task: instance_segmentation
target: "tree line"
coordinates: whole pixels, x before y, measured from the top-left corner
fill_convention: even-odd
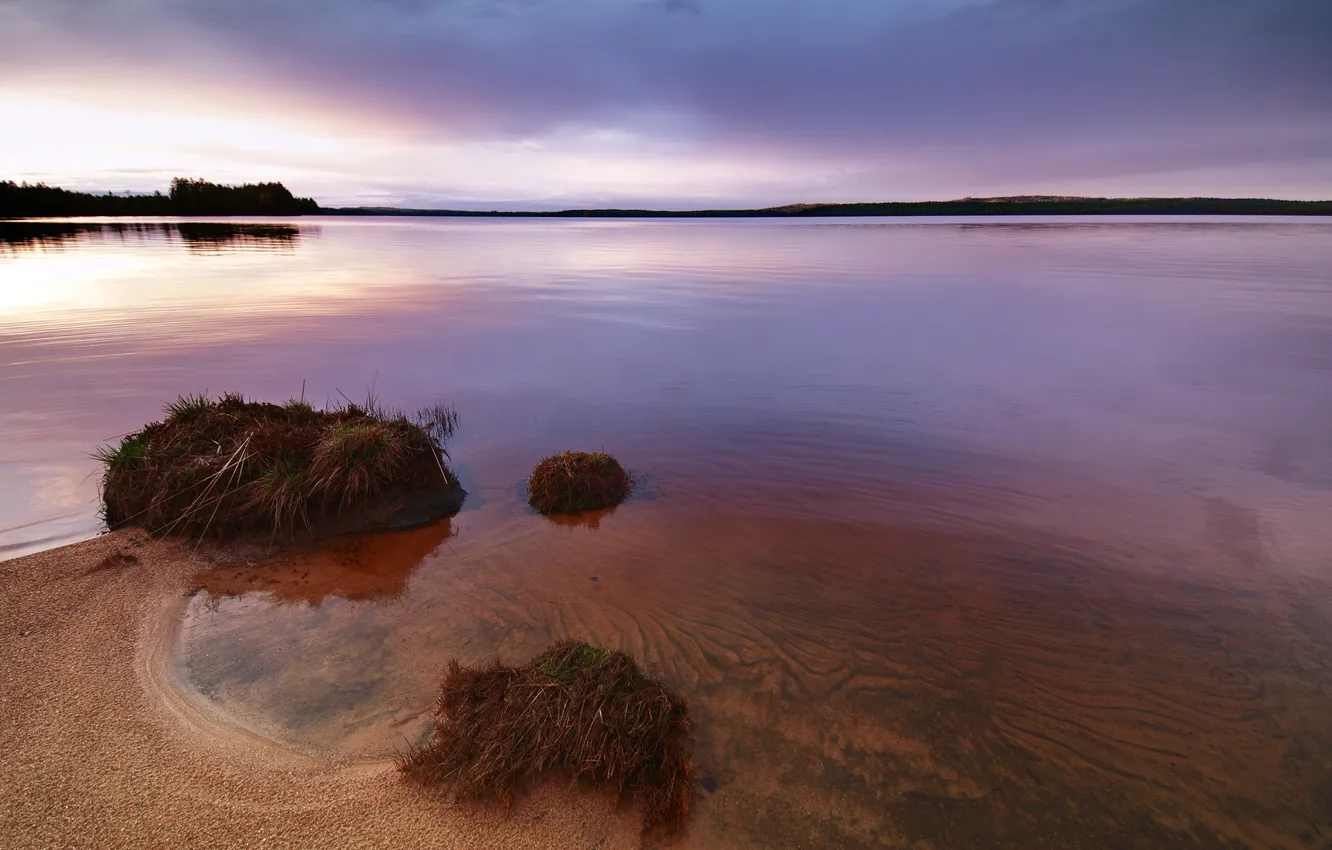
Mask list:
[[[294,196],[282,183],[274,182],[226,186],[200,179],[174,178],[168,193],[116,195],[112,193],[98,194],[72,191],[47,185],[0,181],[0,218],[103,216],[178,216],[297,215],[320,212],[315,200]]]

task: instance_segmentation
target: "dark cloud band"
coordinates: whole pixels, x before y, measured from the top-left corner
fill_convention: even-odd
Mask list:
[[[1308,163],[1313,177],[1327,183],[1332,142],[1332,3],[1320,0],[909,0],[892,4],[877,0],[385,0],[8,0],[0,5],[0,70],[28,75],[97,68],[198,81],[226,76],[262,96],[266,86],[318,109],[424,136],[456,141],[537,138],[578,129],[617,128],[719,151],[848,164],[872,171],[886,158],[1002,170],[1018,176],[1087,168],[1104,173],[1268,163]]]

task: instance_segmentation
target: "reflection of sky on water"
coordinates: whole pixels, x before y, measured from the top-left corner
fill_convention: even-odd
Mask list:
[[[303,236],[279,251],[257,249],[253,239],[204,255],[151,231],[132,238],[99,234],[0,257],[0,349],[3,353],[3,546],[48,537],[57,516],[80,513],[76,534],[94,528],[93,446],[141,425],[176,393],[239,389],[263,398],[359,396],[372,384],[385,401],[407,407],[445,397],[460,406],[464,427],[454,453],[463,470],[487,476],[488,451],[505,487],[520,479],[529,454],[576,443],[610,447],[642,440],[648,467],[678,456],[682,475],[696,455],[806,478],[797,485],[818,490],[848,472],[866,499],[888,482],[870,471],[890,455],[929,473],[948,451],[973,468],[1017,463],[1088,472],[1148,492],[1213,490],[1250,501],[1282,482],[1300,484],[1299,498],[1314,498],[1329,482],[1332,351],[1329,225],[1322,221],[835,221],[501,221],[436,219],[296,220]]]

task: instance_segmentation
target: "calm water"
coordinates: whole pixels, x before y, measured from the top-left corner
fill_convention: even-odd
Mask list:
[[[711,779],[685,844],[700,846],[1331,846],[1332,831],[1332,220],[1177,219],[705,221],[302,220],[219,224],[0,225],[0,558],[96,533],[95,445],[139,427],[179,392],[238,390],[266,399],[377,395],[402,408],[448,400],[463,417],[452,458],[470,495],[461,515],[432,527],[325,544],[270,563],[200,576],[177,658],[181,680],[246,724],[302,748],[375,759],[421,734],[435,679],[448,657],[523,659],[557,637],[577,636],[632,650],[688,693],[699,720],[698,771]],[[519,495],[525,474],[540,456],[568,447],[611,450],[642,477],[638,495],[610,514],[557,524],[529,512]]]

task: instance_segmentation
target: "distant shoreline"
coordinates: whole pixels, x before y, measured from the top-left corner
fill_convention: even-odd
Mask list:
[[[1271,215],[1332,216],[1332,201],[1296,201],[1273,199],[1175,198],[1144,198],[1138,199],[1017,197],[969,199],[944,201],[828,204],[802,204],[756,209],[653,210],[645,209],[576,209],[553,211],[506,211],[442,210],[369,207],[322,208],[307,215],[347,216],[421,216],[554,218],[766,218],[904,216],[1119,215]]]
[[[387,216],[533,218],[793,218],[887,216],[1223,215],[1332,216],[1332,200],[1306,201],[1259,198],[1118,198],[1034,195],[959,199],[940,201],[841,203],[801,203],[767,208],[674,210],[603,208],[551,210],[499,210],[421,209],[374,206],[322,207],[313,198],[295,197],[281,182],[225,186],[198,179],[174,178],[169,194],[92,194],[43,185],[0,181],[0,221],[39,218],[130,217],[167,217],[208,218],[246,216]]]

